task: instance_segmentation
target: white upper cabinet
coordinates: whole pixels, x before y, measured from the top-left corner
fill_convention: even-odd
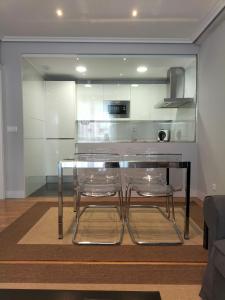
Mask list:
[[[130,84],[93,84],[87,87],[85,84],[77,84],[77,120],[115,120],[104,108],[104,101],[130,101],[130,114],[128,118],[120,119],[120,121],[133,120],[147,120],[167,119],[174,118],[175,109],[169,111],[164,109],[158,109],[154,108],[156,103],[163,100],[166,96],[166,84],[140,84],[133,88]]]
[[[75,138],[75,82],[71,81],[46,81],[46,110],[45,108],[46,114],[46,138]]]
[[[88,86],[83,84],[77,84],[77,119],[80,120],[100,120],[104,119],[103,102],[103,85],[99,84],[92,85]]]
[[[130,85],[122,84],[105,84],[103,87],[103,100],[130,100],[131,95],[130,94]]]
[[[132,120],[148,120],[163,119],[164,115],[168,114],[168,110],[163,110],[160,112],[160,116],[159,117],[158,110],[154,108],[155,104],[160,101],[164,98],[166,97],[166,85],[158,84],[141,84],[136,87],[131,87],[131,106],[130,113],[131,111],[130,118]]]

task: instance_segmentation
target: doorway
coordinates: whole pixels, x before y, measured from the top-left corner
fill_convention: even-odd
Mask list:
[[[23,59],[23,102],[25,183],[27,196],[35,192],[35,196],[42,191],[49,195],[54,192],[57,196],[57,161],[67,158],[74,158],[75,143],[79,143],[79,150],[86,151],[91,148],[95,150],[100,147],[126,153],[131,149],[136,149],[134,143],[138,144],[139,151],[147,151],[152,144],[157,149],[158,137],[158,131],[163,130],[170,133],[166,143],[195,142],[196,92],[196,55],[82,55],[42,56],[26,55]],[[181,76],[175,76],[176,88],[176,97],[183,100],[190,100],[187,107],[177,107],[175,100],[172,107],[165,107],[161,103],[167,99],[174,100],[168,90],[171,86],[170,74],[174,71],[182,70]],[[69,187],[72,179],[69,172],[67,178]],[[124,103],[126,103],[126,114],[123,114]],[[181,105],[185,101],[179,101]],[[133,143],[132,148],[129,143]]]

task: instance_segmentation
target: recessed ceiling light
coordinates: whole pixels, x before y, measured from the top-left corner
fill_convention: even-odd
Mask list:
[[[87,88],[91,88],[93,86],[90,84],[85,84],[86,89]]]
[[[59,17],[62,17],[63,15],[63,11],[61,9],[57,9],[56,11],[56,15]]]
[[[123,76],[122,72],[121,74],[120,72],[120,76]]]
[[[79,57],[77,57],[76,60],[79,61]]]
[[[132,17],[137,17],[138,13],[139,12],[135,9],[133,9],[132,12]]]
[[[124,56],[123,61],[127,61],[127,58],[125,57]]]
[[[137,72],[142,73],[146,72],[148,69],[146,66],[142,65],[137,67]]]
[[[80,65],[76,67],[76,71],[80,73],[83,73],[87,71],[87,68],[84,66]]]
[[[131,87],[138,87],[140,85],[136,84],[131,84]]]

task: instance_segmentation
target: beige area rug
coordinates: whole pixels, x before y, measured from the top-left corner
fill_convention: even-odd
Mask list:
[[[179,294],[183,285],[188,286],[189,290],[201,283],[208,255],[207,251],[202,248],[200,227],[202,223],[202,208],[191,202],[191,237],[189,241],[185,241],[185,245],[167,246],[141,246],[132,244],[126,233],[123,246],[76,246],[71,243],[71,233],[74,214],[71,202],[64,202],[65,236],[64,240],[58,240],[57,233],[57,203],[43,201],[34,205],[0,233],[0,280],[0,284],[13,283],[14,288],[18,283],[21,289],[22,284],[48,284],[52,285],[85,284],[89,290],[91,285],[113,285],[117,284],[134,286],[142,284],[164,286],[179,286],[180,290],[177,294],[171,289],[172,299],[179,300],[174,296]],[[91,211],[89,216],[85,214],[80,229],[89,235],[93,233],[86,228],[96,231],[101,238],[102,232],[108,233],[109,228],[111,236],[118,233],[118,218],[114,212],[106,214],[102,211],[97,214]],[[131,214],[132,224],[141,226],[141,231],[152,230],[151,236],[161,236],[160,229],[154,226],[155,222],[149,222],[149,218],[153,221],[154,217],[159,224],[165,222],[155,209],[141,214],[137,210]],[[177,206],[177,216],[179,225],[183,230],[183,212],[181,206]],[[184,294],[192,296],[181,300],[197,300],[195,291],[195,295],[188,292]],[[169,238],[165,233],[165,229],[170,232],[170,228],[164,227],[162,236]],[[162,300],[171,300],[165,298],[163,293]],[[169,295],[166,288],[165,295]],[[153,235],[154,230],[157,234]],[[97,225],[95,217],[97,217]]]
[[[64,229],[65,236],[63,240],[58,240],[57,215],[57,202],[42,201],[35,204],[11,224],[0,233],[0,244],[5,246],[0,248],[0,261],[18,261],[67,262],[80,263],[99,262],[97,263],[107,262],[116,264],[121,262],[134,264],[139,263],[153,262],[174,263],[198,263],[203,264],[207,263],[208,253],[202,246],[202,234],[200,229],[203,223],[202,212],[202,208],[192,201],[190,208],[191,222],[191,238],[182,245],[143,246],[131,244],[129,237],[126,232],[123,245],[113,246],[95,245],[91,246],[87,245],[77,246],[72,244],[71,240],[71,236],[74,213],[72,207],[72,202],[64,202]],[[80,229],[83,237],[83,228],[86,235],[93,235],[93,230],[99,232],[99,237],[102,237],[102,231],[107,237],[109,228],[112,239],[114,234],[118,234],[118,217],[113,213],[106,221],[99,222],[99,214],[90,213],[94,216],[98,216],[97,229],[96,226],[96,220],[91,221],[93,226],[87,226],[86,217],[90,220],[89,216],[84,214]],[[152,221],[155,213],[152,209],[145,218],[145,223],[141,217],[142,228],[138,222],[138,212],[133,218],[137,221],[132,220],[132,224],[138,224],[141,229],[141,233],[148,231],[148,235],[151,239],[156,231],[158,237],[162,238],[159,228],[154,228],[156,222],[149,222],[150,218]],[[177,204],[177,216],[179,225],[183,232],[183,204]],[[169,231],[165,235],[165,226],[162,230],[163,238],[168,238],[171,227],[166,229]],[[113,204],[113,202],[107,201],[100,204]],[[107,215],[102,212],[100,215],[106,217]],[[199,272],[203,272],[201,265],[201,270],[197,268]],[[158,216],[157,219],[157,224],[159,223]],[[151,235],[149,235],[149,230],[151,230]],[[187,283],[186,279],[182,282]],[[164,222],[163,218],[160,222]],[[115,223],[114,218],[117,218]]]
[[[72,233],[74,229],[74,218],[75,214],[71,207],[64,207],[64,237],[61,241],[57,237],[57,207],[50,207],[44,214],[18,242],[18,244],[43,245],[72,245]],[[134,230],[134,234],[136,238],[155,243],[160,242],[166,243],[179,242],[179,240],[173,226],[172,222],[168,222],[157,209],[133,208],[130,213],[130,221]],[[94,208],[88,210],[82,215],[77,238],[81,241],[93,241],[104,242],[109,241],[114,241],[118,239],[121,224],[116,209]],[[184,241],[184,245],[202,245],[202,229],[195,223],[193,219],[190,219],[190,239]],[[182,208],[178,207],[175,209],[176,215],[176,220],[182,234],[183,234],[184,220],[184,213]],[[132,241],[126,227],[123,241],[123,245],[133,245]]]

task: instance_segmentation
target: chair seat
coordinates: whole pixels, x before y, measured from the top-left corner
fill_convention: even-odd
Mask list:
[[[170,185],[153,183],[149,182],[145,182],[147,183],[134,183],[130,186],[132,186],[132,190],[136,191],[139,195],[144,196],[169,196],[173,194],[173,190],[171,186]]]
[[[117,183],[109,184],[105,183],[100,184],[92,183],[85,183],[80,186],[80,192],[82,195],[89,196],[93,196],[97,197],[104,196],[112,196],[114,195],[121,190],[121,184]]]

